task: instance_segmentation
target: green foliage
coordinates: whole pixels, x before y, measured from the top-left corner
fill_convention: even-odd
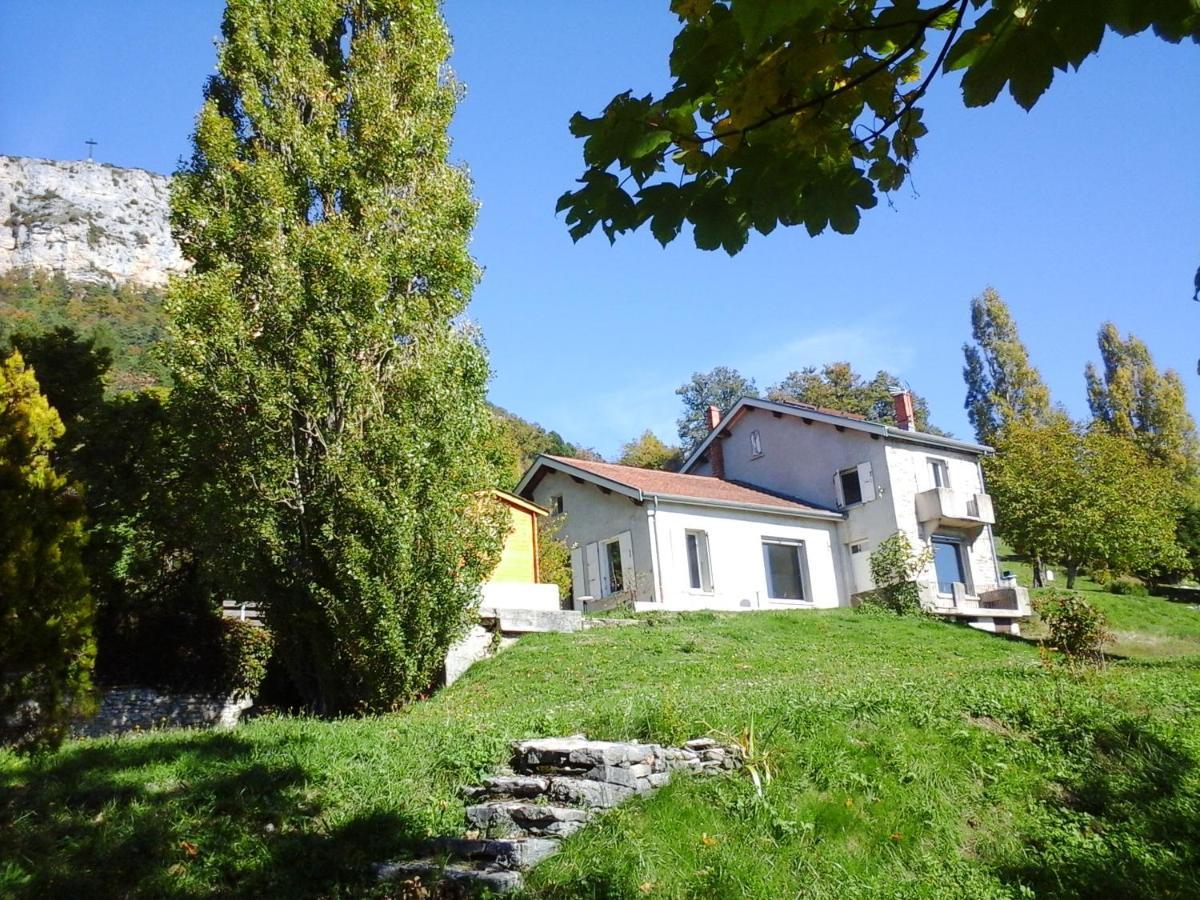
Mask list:
[[[870,556],[870,571],[875,588],[862,599],[865,604],[881,607],[899,614],[908,614],[920,611],[920,588],[916,580],[932,559],[930,548],[916,549],[905,532],[898,531],[879,543]]]
[[[86,341],[91,341],[97,354],[110,356],[112,364],[104,379],[106,391],[116,393],[166,385],[169,378],[165,365],[150,351],[164,337],[166,327],[161,295],[156,289],[69,282],[60,274],[9,272],[0,276],[0,343],[16,332],[32,336],[68,327]]]
[[[1103,659],[1103,646],[1112,641],[1113,636],[1107,629],[1107,623],[1103,613],[1076,592],[1051,590],[1042,593],[1034,599],[1034,610],[1049,630],[1049,645],[1063,654],[1073,663],[1098,661]]]
[[[570,123],[571,133],[584,140],[582,185],[557,202],[576,241],[599,226],[610,239],[648,223],[655,238],[665,245],[689,222],[697,248],[738,253],[752,229],[767,235],[778,225],[804,225],[809,234],[856,231],[863,211],[878,205],[878,194],[899,190],[906,182],[926,128],[922,99],[938,73],[961,71],[963,100],[969,107],[991,104],[1006,85],[1017,104],[1029,110],[1049,86],[1055,70],[1076,69],[1097,50],[1107,28],[1124,36],[1150,29],[1167,41],[1200,40],[1200,12],[1191,0],[1094,0],[948,0],[923,6],[915,0],[673,0],[671,7],[682,23],[670,55],[671,88],[661,95],[620,93],[593,119],[576,112]]]
[[[1051,414],[1049,391],[1037,369],[1031,365],[1026,347],[1021,340],[1016,324],[1006,304],[995,290],[989,287],[971,302],[972,344],[964,344],[965,365],[963,372],[967,387],[966,411],[980,443],[990,443],[1001,429],[1011,422],[1038,424],[1047,421]]]
[[[1185,483],[1200,475],[1200,443],[1193,418],[1187,408],[1185,387],[1178,373],[1170,369],[1160,374],[1146,345],[1133,334],[1123,340],[1114,323],[1108,322],[1101,327],[1098,338],[1103,370],[1103,375],[1089,362],[1085,371],[1089,404],[1093,417],[1115,435],[1135,440],[1152,459],[1176,472],[1180,481]]]
[[[904,897],[1092,897],[1098,884],[1112,897],[1188,897],[1200,876],[1200,721],[1199,642],[1188,657],[1117,660],[1079,679],[1037,664],[1037,648],[921,617],[874,618],[831,611],[660,616],[650,625],[528,636],[436,695],[395,715],[333,720],[265,715],[226,732],[171,730],[130,739],[74,741],[57,754],[27,761],[0,752],[0,860],[13,861],[4,892],[14,897],[395,897],[398,885],[377,882],[373,863],[410,856],[429,835],[458,832],[462,824],[462,788],[503,763],[515,738],[582,732],[596,738],[671,742],[705,734],[737,734],[753,721],[756,745],[774,764],[762,798],[744,775],[674,779],[648,802],[631,802],[597,819],[530,874],[527,894],[538,897]],[[1153,598],[1124,604],[1139,615],[1122,627],[1140,629],[1162,611],[1181,622],[1197,612]]]
[[[996,455],[984,461],[990,491],[995,499],[999,530],[1018,553],[1032,558],[1062,563],[1067,568],[1069,588],[1073,588],[1077,572],[1084,566],[1120,574],[1144,574],[1178,567],[1182,555],[1175,543],[1175,485],[1172,473],[1151,463],[1131,440],[1115,436],[1098,427],[1082,432],[1060,415],[1044,426],[1012,423],[995,437]]]
[[[510,481],[515,483],[537,456],[543,454],[566,457],[599,460],[599,456],[593,450],[567,442],[557,431],[548,431],[541,426],[500,407],[492,406],[492,411],[499,421],[504,441],[511,445],[518,458],[516,474]]]
[[[556,584],[559,588],[560,600],[569,600],[573,595],[572,571],[569,546],[559,535],[565,523],[565,513],[553,516],[539,516],[537,522],[539,545],[539,570],[541,583]]]
[[[268,629],[248,622],[224,617],[221,621],[222,628],[221,653],[222,666],[218,685],[222,693],[236,694],[240,696],[255,696],[265,677],[274,644],[273,637]]]
[[[1142,581],[1128,577],[1121,577],[1112,580],[1105,586],[1105,590],[1115,595],[1144,597],[1150,594],[1149,588]]]
[[[61,420],[40,391],[34,372],[16,350],[0,364],[0,744],[10,743],[27,750],[58,746],[73,714],[88,708],[94,648],[92,633],[93,605],[81,556],[84,539],[84,510],[77,486],[55,471],[51,460],[56,442],[65,433]]]
[[[677,421],[678,431],[685,456],[706,437],[709,432],[707,413],[709,406],[715,406],[725,414],[742,396],[755,397],[760,395],[753,379],[746,379],[737,370],[723,366],[719,366],[706,373],[694,372],[689,381],[678,388],[675,393],[682,398],[684,410],[682,415]]]
[[[868,382],[854,370],[849,362],[826,363],[819,369],[813,366],[789,373],[780,383],[768,389],[768,397],[773,400],[810,405],[860,415],[872,420],[896,424],[893,391],[901,381],[889,372],[881,370]],[[928,401],[913,393],[913,405],[917,430],[930,431]]]
[[[261,604],[289,673],[306,701],[324,713],[395,708],[430,687],[449,644],[460,634],[501,549],[503,511],[476,498],[499,481],[492,417],[483,399],[489,371],[478,336],[460,321],[479,274],[467,248],[476,213],[466,173],[448,163],[448,127],[460,90],[445,66],[451,46],[435,0],[281,0],[230,0],[224,17],[218,63],[195,127],[193,157],[173,179],[172,229],[193,269],[170,285],[167,301],[172,336],[167,349],[175,381],[171,403],[182,424],[203,577],[227,598]]]
[[[1184,555],[1185,559],[1181,565],[1179,574],[1183,577],[1200,578],[1200,502],[1193,498],[1183,503],[1180,510],[1176,530],[1176,541]]]
[[[669,471],[678,471],[683,461],[683,455],[680,447],[668,446],[648,428],[638,439],[625,443],[622,447],[622,452],[617,462],[622,465]]]

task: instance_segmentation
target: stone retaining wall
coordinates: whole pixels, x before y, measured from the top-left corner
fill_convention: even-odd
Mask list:
[[[200,726],[231,727],[237,724],[242,713],[253,705],[253,698],[236,695],[225,696],[199,693],[166,694],[150,688],[128,687],[107,690],[103,695],[97,714],[72,728],[74,736],[92,737],[158,728]]]

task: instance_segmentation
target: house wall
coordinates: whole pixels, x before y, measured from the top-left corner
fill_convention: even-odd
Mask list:
[[[723,440],[725,478],[743,482],[830,509],[839,509],[834,478],[840,470],[869,463],[876,498],[845,508],[846,518],[840,527],[833,555],[846,596],[872,588],[866,563],[872,548],[899,528],[893,504],[887,501],[891,493],[885,441],[857,430],[838,431],[833,425],[813,420],[811,426],[798,417],[783,414],[777,418],[771,411],[748,408],[730,428],[731,436]],[[756,457],[752,455],[750,433],[759,431],[762,454]],[[697,474],[712,474],[707,465],[691,470]],[[850,546],[864,544],[863,553],[850,554]]]
[[[652,528],[656,526],[660,565],[659,579],[666,609],[721,609],[742,610],[839,606],[846,598],[838,555],[838,523],[765,513],[680,504],[663,501],[656,511],[650,508]],[[804,542],[807,567],[806,578],[807,601],[803,603],[769,600],[762,543],[764,537]],[[713,592],[693,591],[689,582],[685,533],[690,529],[707,533]]]
[[[887,447],[888,466],[894,491],[893,502],[901,529],[927,543],[934,533],[944,533],[962,538],[966,547],[971,579],[975,588],[995,586],[999,581],[992,530],[989,525],[974,533],[950,528],[937,528],[919,524],[917,517],[916,494],[935,488],[929,464],[930,458],[946,460],[951,490],[968,494],[986,493],[977,457],[971,454],[901,443],[890,443]],[[935,580],[932,564],[918,577],[932,584]]]
[[[512,524],[512,528],[505,540],[500,559],[488,583],[533,583],[537,582],[536,561],[536,516],[532,512],[505,504],[510,514]]]
[[[633,578],[626,577],[628,594],[635,601],[653,601],[654,585],[649,528],[645,505],[639,505],[627,496],[616,493],[606,494],[591,482],[577,483],[570,475],[550,470],[534,488],[531,499],[538,505],[551,508],[553,496],[563,497],[563,524],[558,534],[573,551],[593,542],[613,539],[623,532],[630,532]],[[575,584],[575,598],[588,594],[586,585]]]
[[[730,437],[723,439],[725,477],[831,508],[839,508],[834,475],[847,468],[869,462],[876,499],[845,507],[846,519],[839,532],[839,555],[844,583],[849,595],[872,589],[868,558],[878,543],[902,529],[916,541],[926,544],[934,531],[918,527],[915,494],[934,487],[928,463],[930,457],[946,460],[952,488],[969,493],[985,493],[975,454],[910,443],[896,438],[874,438],[866,433],[849,429],[839,432],[835,426],[814,420],[810,426],[797,416],[750,408],[729,428]],[[962,532],[972,579],[976,585],[994,585],[997,581],[992,530],[988,527],[977,533]],[[750,433],[759,431],[762,455],[752,455]],[[694,474],[712,474],[708,463],[693,467]],[[932,565],[920,578],[933,581]],[[850,553],[853,546],[860,547],[860,553]]]

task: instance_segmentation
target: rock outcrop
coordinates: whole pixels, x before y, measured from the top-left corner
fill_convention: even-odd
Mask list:
[[[168,218],[169,177],[138,169],[121,168],[88,161],[58,161],[0,155],[0,274],[13,270],[54,271],[72,280],[115,285],[127,283],[156,287],[164,285],[170,273],[183,271],[187,266],[170,233]]]
[[[469,891],[511,892],[523,886],[522,873],[558,851],[561,840],[585,826],[594,816],[636,795],[650,793],[668,782],[673,772],[713,773],[739,767],[743,762],[738,746],[722,747],[712,738],[697,738],[678,748],[630,742],[590,741],[583,735],[514,742],[510,767],[465,790],[467,835],[460,837],[445,837],[430,842],[426,858],[380,864],[375,871],[380,879],[390,881],[432,880],[457,884]]]

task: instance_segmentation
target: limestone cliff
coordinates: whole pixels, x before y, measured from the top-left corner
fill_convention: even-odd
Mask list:
[[[19,268],[59,272],[71,280],[114,285],[129,283],[150,286],[164,285],[169,273],[181,271],[187,266],[171,237],[168,222],[168,177],[139,169],[120,168],[88,161],[58,161],[0,155],[0,274]]]

